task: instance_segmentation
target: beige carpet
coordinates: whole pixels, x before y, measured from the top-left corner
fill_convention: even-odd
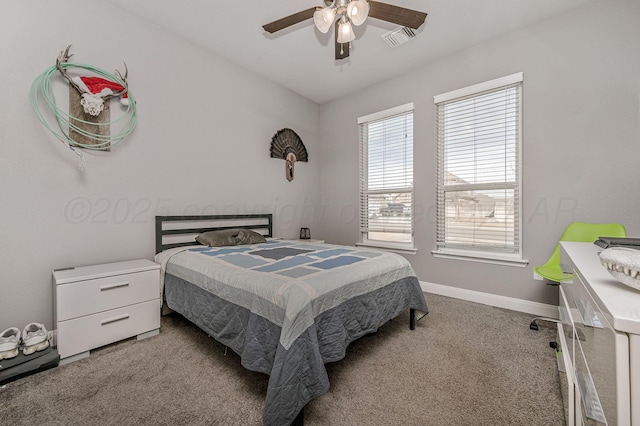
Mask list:
[[[530,315],[435,295],[426,294],[431,313],[418,323],[415,331],[408,330],[408,313],[396,318],[376,332],[351,344],[345,359],[327,366],[331,388],[327,394],[311,402],[305,410],[305,425],[563,425],[564,421],[559,379],[554,352],[547,343],[555,338],[555,328],[542,323],[538,332],[529,330]],[[20,379],[0,388],[0,423],[10,425],[259,425],[268,376],[244,370],[236,355],[211,339],[178,315],[163,317],[160,335],[142,341],[128,340],[92,352],[89,358]]]

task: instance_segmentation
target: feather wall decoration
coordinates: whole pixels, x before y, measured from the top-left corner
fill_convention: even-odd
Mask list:
[[[293,180],[294,165],[295,161],[308,161],[308,156],[306,148],[297,133],[291,129],[287,128],[283,128],[277,132],[272,138],[270,150],[270,156],[273,158],[284,159],[286,162],[286,177],[289,182]]]

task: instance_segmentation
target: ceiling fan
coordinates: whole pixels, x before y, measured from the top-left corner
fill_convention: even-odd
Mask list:
[[[335,21],[335,60],[343,59],[349,57],[350,44],[355,38],[352,25],[360,26],[368,16],[374,18],[393,23],[416,30],[424,23],[427,13],[417,11],[372,0],[323,0],[325,7],[313,7],[263,25],[263,29],[269,33],[273,33],[308,19],[313,18],[316,26],[321,32],[326,33]]]

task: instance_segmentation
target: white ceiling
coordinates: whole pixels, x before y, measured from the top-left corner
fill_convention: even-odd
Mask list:
[[[409,70],[487,40],[532,24],[596,0],[390,0],[384,2],[429,13],[425,23],[420,29],[418,36],[407,43],[392,49],[380,37],[398,26],[371,18],[355,30],[356,37],[349,58],[339,61],[334,60],[333,30],[324,35],[315,28],[311,19],[273,34],[268,34],[262,29],[262,25],[311,7],[321,5],[323,0],[279,0],[275,1],[193,0],[172,1],[164,0],[105,0],[121,9],[132,13],[232,62],[251,70],[317,103],[321,104],[401,74]]]

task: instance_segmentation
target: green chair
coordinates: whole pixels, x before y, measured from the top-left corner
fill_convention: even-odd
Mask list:
[[[627,237],[625,227],[621,224],[614,223],[606,224],[597,224],[578,222],[574,222],[568,226],[560,237],[560,241],[595,242],[600,236],[611,237]],[[571,275],[563,273],[560,264],[560,246],[558,242],[551,256],[545,264],[541,266],[534,267],[534,271],[539,275],[546,279],[555,283],[559,283],[564,279],[570,279]]]
[[[600,237],[626,237],[626,228],[621,224],[614,223],[606,224],[597,224],[578,222],[574,222],[567,226],[560,238],[560,241],[594,242]],[[560,253],[560,246],[558,242],[547,262],[543,266],[534,267],[534,271],[539,275],[552,282],[550,284],[558,285],[561,281],[572,278],[573,274],[564,273],[560,265],[561,258]],[[541,320],[556,323],[560,320],[544,317],[538,317],[533,319],[530,325],[530,329],[534,330],[538,330],[537,321]],[[551,345],[556,344],[555,342],[550,342]]]

